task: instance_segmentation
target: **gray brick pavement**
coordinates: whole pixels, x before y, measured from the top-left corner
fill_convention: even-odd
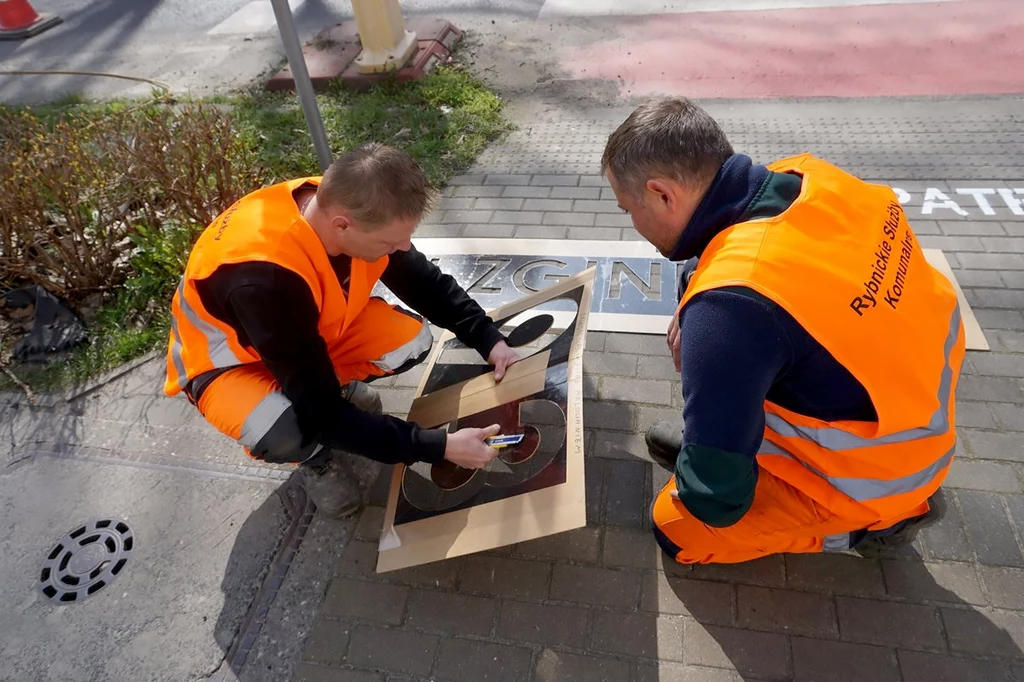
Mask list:
[[[1018,516],[1024,515],[1024,497],[1015,465],[971,451],[959,461],[950,479],[951,514],[920,541],[919,557],[870,560],[852,556],[791,555],[734,566],[700,566],[692,571],[664,561],[644,525],[644,510],[667,474],[637,453],[639,424],[676,414],[657,391],[626,392],[585,401],[589,430],[587,472],[593,515],[587,528],[510,548],[507,556],[490,554],[460,558],[397,575],[372,573],[373,544],[353,542],[329,591],[320,620],[348,625],[334,632],[351,632],[344,657],[316,669],[363,674],[403,673],[413,679],[633,680],[718,679],[961,679],[957,675],[978,673],[1011,680],[1024,662],[1024,569],[1020,568]],[[613,378],[612,386],[630,387],[644,366],[657,367],[667,358],[660,339],[592,333],[588,339],[588,365],[598,383]],[[999,383],[1002,393],[986,391],[986,381],[1005,378],[974,374],[973,427],[964,431],[967,443],[981,434],[1000,434],[997,406],[981,397],[1020,401],[1019,386]],[[355,594],[359,583],[368,588],[343,609],[337,605],[338,594]],[[381,510],[370,508],[360,529],[379,523]],[[376,656],[385,647],[400,647],[384,664]],[[369,614],[361,610],[375,598],[381,607]]]
[[[1015,529],[1009,519],[1003,497],[996,493],[962,490],[956,493],[965,520],[968,537],[973,545],[978,561],[986,565],[1009,566],[1024,566],[1024,556],[1022,556]]]
[[[788,633],[809,635],[822,634],[830,636],[837,632],[836,620],[832,598],[826,595],[788,590],[776,590],[755,586],[739,585],[737,597],[737,624],[750,629],[776,631]]]
[[[935,188],[930,198],[941,205],[949,199],[957,202],[959,210],[981,217],[984,204],[998,217],[1002,208],[1019,207],[1020,195],[1013,192],[1024,175],[1021,159],[1022,141],[1019,123],[1019,101],[975,101],[917,102],[873,100],[839,104],[828,102],[777,103],[757,102],[704,103],[710,113],[718,119],[736,147],[763,161],[809,151],[830,159],[866,178],[898,178],[915,203],[925,203],[925,190]],[[475,174],[530,174],[537,183],[571,182],[563,176],[582,173],[579,186],[601,186],[597,163],[606,137],[632,110],[621,107],[589,111],[574,111],[571,119],[560,111],[548,116],[539,116],[510,136],[506,144],[494,146],[478,158]],[[957,214],[952,208],[935,208],[932,215]],[[997,139],[999,144],[983,144]],[[981,188],[986,192],[966,191]]]
[[[799,591],[819,591],[840,595],[867,597],[882,597],[886,595],[886,589],[881,562],[845,555],[790,555],[785,558],[786,568],[787,588]]]
[[[372,573],[373,545],[353,542],[335,580],[347,587],[354,581],[386,586],[378,613],[359,615],[365,598],[354,599],[349,611],[331,605],[339,591],[330,592],[322,620],[383,628],[408,639],[388,641],[411,649],[395,663],[369,663],[381,642],[352,637],[345,658],[330,669],[388,675],[406,670],[441,637],[428,672],[412,673],[412,679],[442,679],[605,680],[903,680],[1018,679],[1024,669],[1024,559],[1020,543],[1024,525],[1024,326],[1020,305],[1024,291],[1024,219],[1001,206],[999,216],[920,216],[925,189],[933,186],[962,201],[955,189],[968,186],[956,179],[908,181],[890,178],[913,195],[909,209],[928,245],[944,249],[991,343],[992,353],[970,353],[958,389],[958,430],[962,448],[947,481],[950,515],[921,536],[913,549],[879,561],[846,555],[769,557],[749,564],[687,568],[664,562],[650,534],[647,508],[668,475],[643,452],[643,430],[656,420],[680,418],[681,392],[662,337],[590,332],[584,359],[588,527],[481,556],[460,558],[397,575]],[[451,195],[476,201],[452,206],[462,216],[493,210],[489,221],[466,227],[449,220],[453,235],[494,236],[509,235],[548,238],[615,238],[597,231],[611,228],[632,234],[628,217],[615,212],[605,182],[595,174],[507,174],[498,179],[486,171],[457,185]],[[366,524],[379,522],[380,510],[369,509]],[[400,622],[394,620],[400,600],[406,599]]]
[[[585,363],[596,394],[584,403],[587,431],[588,527],[501,550],[382,575],[374,573],[383,497],[353,524],[353,537],[326,589],[296,679],[323,682],[334,680],[519,679],[525,680],[820,679],[958,679],[959,674],[985,674],[994,679],[1015,679],[1024,665],[1024,560],[1020,544],[1024,515],[1019,441],[1024,390],[1020,377],[1001,375],[1012,352],[973,354],[958,393],[964,451],[949,476],[950,515],[924,534],[914,556],[872,561],[852,556],[791,555],[732,566],[697,566],[693,571],[663,561],[647,529],[646,509],[668,474],[642,454],[642,429],[651,422],[680,415],[673,403],[679,383],[661,380],[669,357],[660,337],[590,333]],[[88,428],[73,419],[62,430],[82,443],[106,443],[117,432],[120,444],[144,450],[173,429],[195,432],[197,447],[237,460],[237,449],[223,446],[192,417],[152,406],[136,412],[167,424],[92,420]],[[405,411],[417,373],[382,388],[388,406]],[[31,433],[46,435],[44,421]]]
[[[771,679],[787,679],[792,673],[792,667],[789,643],[784,635],[751,631],[735,628],[704,624],[698,621],[687,621],[684,626],[684,660],[695,665],[735,670],[742,675],[748,675]]]
[[[792,646],[795,680],[826,680],[838,682],[858,682],[862,680],[871,680],[881,682],[899,682],[900,678],[897,661],[892,649],[882,646],[818,640],[805,638],[794,638]]]
[[[957,682],[965,680],[982,680],[1000,682],[1020,679],[1018,675],[1014,675],[1006,662],[970,660],[914,651],[899,651],[899,662],[904,682]]]
[[[1024,186],[1019,148],[970,153],[979,136],[999,136],[1024,145],[998,116],[949,106],[900,131],[899,112],[831,125],[811,110],[809,126],[767,130],[766,113],[753,118],[736,143],[765,159],[794,147],[809,147],[867,176],[903,189],[914,225],[927,242],[945,250],[994,350],[970,355],[957,391],[958,432],[963,445],[947,482],[950,514],[923,534],[912,551],[876,561],[852,556],[774,556],[746,564],[687,568],[665,562],[648,530],[647,506],[669,475],[642,452],[642,431],[655,420],[679,417],[682,401],[661,336],[589,333],[585,358],[588,527],[480,555],[379,575],[374,570],[384,496],[380,488],[353,527],[353,537],[330,578],[296,678],[310,682],[422,680],[631,681],[775,679],[792,680],[1024,680],[1024,379],[1024,218],[1009,200],[1024,194],[992,193],[990,216],[958,189],[977,187],[1011,190]],[[438,212],[421,228],[423,236],[601,239],[636,239],[628,217],[615,211],[605,181],[595,173],[601,135],[615,122],[610,114],[571,133],[557,122],[536,126],[482,157],[474,173],[454,179]],[[162,458],[189,456],[244,470],[261,469],[179,403],[164,402],[150,384],[126,381],[81,402],[79,414],[55,422],[46,415],[18,428],[25,444],[76,445]],[[950,149],[900,165],[878,151],[895,144],[940,145],[935,136],[946,137]],[[382,384],[387,408],[404,415],[419,373]],[[556,136],[573,148],[568,163],[543,156],[543,148]],[[923,205],[929,187],[942,192],[968,213]],[[905,116],[924,116],[916,103]],[[963,152],[956,165],[943,157]]]
[[[539,656],[533,679],[539,682],[558,682],[569,679],[587,680],[591,682],[613,682],[630,678],[630,667],[627,662],[607,657],[591,655],[582,655],[560,652],[546,648]]]
[[[916,603],[952,603],[964,605],[985,605],[987,600],[979,579],[977,567],[970,563],[919,562],[898,560],[887,560],[882,562],[886,593],[893,599]]]

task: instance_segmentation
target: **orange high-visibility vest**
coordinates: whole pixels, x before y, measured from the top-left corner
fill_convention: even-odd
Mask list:
[[[820,421],[765,402],[766,429],[757,464],[843,518],[864,522],[866,528],[905,512],[926,500],[942,484],[953,458],[956,440],[954,425],[955,391],[965,352],[965,339],[956,292],[951,282],[928,263],[892,189],[866,183],[822,160],[805,154],[771,164],[770,171],[795,173],[802,177],[802,189],[796,201],[780,215],[733,225],[716,236],[703,253],[682,297],[679,310],[699,292],[726,286],[743,286],[758,292],[779,304],[863,384],[878,414],[878,423]]]
[[[300,213],[292,192],[306,183],[318,185],[321,177],[307,177],[273,185],[246,195],[217,217],[206,229],[195,244],[182,279],[172,301],[172,322],[167,355],[167,375],[164,390],[170,397],[182,391],[192,379],[208,371],[259,362],[260,358],[255,349],[242,346],[235,330],[206,312],[194,283],[210,276],[222,265],[256,261],[275,263],[301,276],[309,286],[319,311],[319,333],[326,339],[338,338],[368,302],[372,290],[388,263],[387,255],[372,264],[353,257],[348,296],[344,293],[321,241]]]

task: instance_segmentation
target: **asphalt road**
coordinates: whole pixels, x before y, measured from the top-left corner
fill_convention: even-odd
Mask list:
[[[483,12],[518,14],[529,17],[623,15],[828,7],[838,7],[885,4],[935,4],[936,0],[636,0],[628,3],[606,0],[401,0],[402,11],[409,14],[442,11],[446,13]],[[33,3],[38,12],[55,13],[76,22],[92,16],[110,18],[120,15],[119,28],[160,38],[209,30],[247,5],[269,5],[269,0],[171,0],[110,0],[86,3],[81,0],[39,0]],[[299,20],[311,20],[325,17],[346,18],[351,16],[351,0],[290,0]]]
[[[63,24],[26,41],[0,41],[0,71],[25,70],[99,72],[160,80],[176,91],[202,95],[243,85],[282,66],[283,51],[270,0],[106,0],[86,3],[81,0],[33,0],[36,11],[60,15]],[[579,72],[577,65],[592,60],[588,53],[553,54],[564,46],[598,44],[619,38],[630,44],[643,40],[651,30],[638,25],[633,33],[622,34],[622,15],[675,14],[679,32],[718,15],[730,27],[745,16],[756,25],[763,23],[757,12],[775,12],[783,21],[793,8],[846,8],[861,6],[920,4],[923,0],[682,0],[637,0],[628,4],[604,0],[402,0],[401,5],[404,15],[439,14],[474,32],[482,45],[510,47],[530,83],[544,82],[545,73],[534,73],[537,59],[550,52],[555,72],[568,71],[571,79],[616,78],[617,73]],[[119,78],[69,75],[0,75],[0,102],[41,101],[72,93],[93,97],[145,95],[153,86]],[[351,18],[351,0],[289,0],[301,38],[307,40],[324,28]],[[843,30],[845,25],[823,26],[817,18],[812,33],[824,40],[826,34]],[[919,11],[925,17],[937,7],[964,6],[972,0],[946,0]],[[738,65],[728,59],[722,63],[731,78]],[[653,58],[662,61],[664,51],[652,42]],[[647,66],[626,62],[613,69],[640,67],[646,74]],[[693,52],[694,47],[682,44],[668,50]],[[916,21],[920,13],[907,7],[908,18]],[[505,79],[514,84],[520,77],[510,72]],[[699,35],[706,35],[707,27],[691,27]],[[715,96],[714,86],[702,96]],[[689,81],[688,73],[676,76]]]

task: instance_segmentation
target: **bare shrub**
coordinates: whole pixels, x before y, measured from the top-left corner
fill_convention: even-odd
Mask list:
[[[177,107],[156,104],[107,112],[68,113],[46,122],[29,111],[0,110],[0,288],[37,283],[74,306],[96,292],[113,291],[136,275],[151,279],[150,294],[156,294],[180,275],[189,249],[200,231],[237,198],[261,185],[262,177],[254,144],[236,131],[231,114],[209,104],[188,104]]]

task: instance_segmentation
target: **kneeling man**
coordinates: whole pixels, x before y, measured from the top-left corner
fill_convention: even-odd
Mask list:
[[[944,508],[939,490],[955,451],[954,399],[966,347],[957,298],[952,284],[928,263],[892,189],[868,183],[807,154],[760,166],[734,151],[716,122],[687,99],[669,99],[640,107],[610,137],[601,164],[621,207],[631,215],[636,230],[668,259],[685,262],[679,307],[667,337],[682,379],[684,406],[681,423],[654,425],[646,435],[651,454],[670,463],[674,473],[651,508],[660,546],[679,563],[735,563],[775,553],[856,550],[865,553],[912,542],[918,530],[940,519]]]
[[[499,429],[464,429],[450,434],[382,414],[380,398],[365,382],[404,372],[426,358],[434,340],[424,319],[449,330],[494,365],[497,381],[518,357],[491,320],[452,277],[444,274],[410,244],[413,231],[437,197],[418,165],[404,152],[374,143],[355,149],[336,160],[322,177],[301,178],[269,186],[245,196],[217,217],[198,239],[173,302],[165,390],[169,396],[184,393],[212,425],[241,444],[250,456],[269,462],[297,462],[308,493],[325,515],[341,518],[358,510],[362,498],[346,459],[355,454],[386,463],[439,462],[444,459],[466,468],[481,468],[498,454],[483,441]],[[419,315],[370,295],[379,280]]]

